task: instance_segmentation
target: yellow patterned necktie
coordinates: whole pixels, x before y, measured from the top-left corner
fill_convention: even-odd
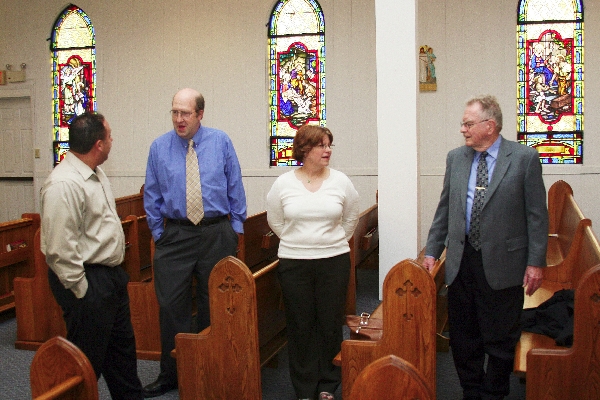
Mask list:
[[[187,218],[196,225],[202,220],[204,213],[200,180],[200,176],[198,160],[194,147],[194,142],[191,138],[188,142],[188,149],[186,157],[186,208]]]

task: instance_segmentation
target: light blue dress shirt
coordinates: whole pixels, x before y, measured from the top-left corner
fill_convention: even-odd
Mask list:
[[[246,200],[240,166],[232,142],[225,132],[215,129],[201,126],[193,138],[200,169],[202,195],[205,215],[205,219],[229,214],[232,227],[238,233],[243,233],[243,223],[246,218]],[[156,242],[164,231],[164,219],[186,219],[186,166],[187,140],[180,137],[172,130],[154,140],[151,146],[148,159],[144,189],[144,204],[149,227]]]

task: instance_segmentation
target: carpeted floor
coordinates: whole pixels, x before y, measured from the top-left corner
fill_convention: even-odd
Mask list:
[[[11,400],[30,399],[31,395],[29,383],[29,369],[34,352],[14,349],[14,344],[16,337],[16,321],[13,314],[0,315],[0,399]],[[291,400],[295,398],[287,367],[287,352],[285,348],[279,355],[278,368],[263,368],[262,373],[263,400]],[[452,362],[451,352],[445,353],[439,352],[437,359],[437,400],[453,400],[462,398],[462,392]],[[377,270],[359,269],[358,273],[357,302],[357,312],[372,311],[379,304],[378,295],[378,274]],[[143,385],[150,383],[155,379],[159,372],[159,362],[138,360],[138,373]],[[520,400],[525,399],[525,386],[514,375],[511,379],[511,394],[506,400]],[[99,382],[100,400],[111,399],[102,377]],[[175,400],[179,398],[177,390],[156,398],[158,400]],[[341,387],[336,394],[336,399],[341,399]]]

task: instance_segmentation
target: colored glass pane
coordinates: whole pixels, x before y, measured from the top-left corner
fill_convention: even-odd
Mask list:
[[[95,89],[96,75],[95,44],[94,29],[88,16],[78,6],[70,5],[58,17],[53,27],[51,41],[53,80],[52,78],[53,113],[54,165],[58,164],[68,149],[68,132],[70,123],[76,116],[88,111],[96,111]]]
[[[519,142],[535,148],[539,151],[542,163],[547,164],[581,164],[583,159],[584,100],[583,47],[583,5],[581,0],[559,0],[553,1],[531,0],[520,0],[518,11],[517,42],[517,137]]]
[[[298,128],[305,124],[314,124],[325,126],[326,122],[325,93],[326,86],[325,77],[325,49],[324,18],[319,4],[313,0],[281,0],[275,5],[268,25],[269,65],[269,96],[270,116],[269,135],[271,139],[271,166],[296,165],[295,161],[291,159],[291,153],[282,149],[291,149],[291,142]]]

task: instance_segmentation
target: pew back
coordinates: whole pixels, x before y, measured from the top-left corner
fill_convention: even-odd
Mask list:
[[[552,185],[548,192],[549,234],[548,238],[547,265],[552,266],[558,265],[568,258],[571,253],[572,244],[580,240],[585,226],[591,226],[591,220],[585,218],[574,198],[572,189],[569,184],[561,180],[559,180]],[[566,277],[549,277],[547,278],[559,281],[566,279]]]
[[[30,380],[32,396],[35,400],[52,399],[94,400],[98,398],[98,391],[96,375],[90,362],[80,349],[63,337],[57,336],[44,343],[35,354],[30,369]]]
[[[237,258],[246,264],[252,272],[257,271],[272,262],[277,258],[277,254],[279,242],[279,238],[273,233],[268,224],[266,211],[248,217],[244,223],[244,234],[240,240]]]

